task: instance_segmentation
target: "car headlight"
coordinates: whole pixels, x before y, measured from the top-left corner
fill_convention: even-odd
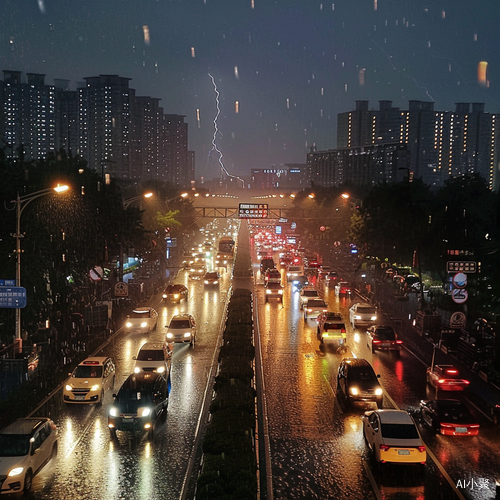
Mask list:
[[[379,396],[383,394],[383,392],[382,388],[377,388],[375,391],[375,395]]]
[[[109,411],[109,415],[112,417],[114,417],[118,416],[118,409],[115,407],[111,407]]]
[[[205,284],[209,284],[209,281],[207,280],[204,281]]]
[[[184,337],[190,337],[191,335],[191,333],[190,332],[186,332],[185,334],[184,332]]]
[[[216,280],[215,279],[214,284],[218,284],[218,280]]]
[[[361,316],[360,315],[356,315],[355,313],[354,318],[356,320],[360,320],[361,318]]]
[[[359,392],[358,388],[354,387],[351,387],[349,390],[350,393],[355,396],[359,394]]]
[[[281,289],[279,289],[278,292],[279,294],[283,294],[283,290]]]
[[[96,385],[92,385],[90,389],[92,391],[98,391],[100,387],[100,385],[98,384],[94,384]]]
[[[132,327],[132,323],[130,322],[126,322],[126,327],[128,328]]]
[[[270,294],[273,292],[269,289],[266,289],[266,294]]]
[[[163,299],[165,299],[167,298],[167,294],[163,294],[162,298],[163,296]]]
[[[8,474],[9,477],[16,476],[23,473],[24,469],[24,467],[18,467],[11,469]]]
[[[65,386],[65,388],[67,391],[71,391],[72,390],[72,386],[68,384],[68,385]]]
[[[173,338],[174,335],[171,333],[167,333],[166,336],[168,338]]]
[[[377,316],[375,315],[371,317],[371,321],[376,321],[377,320]]]
[[[149,325],[148,324],[147,322],[142,322],[140,326],[142,327],[140,328],[145,328]]]
[[[157,368],[157,373],[164,373],[165,371],[165,367],[162,366],[162,367]]]
[[[140,368],[136,366],[134,369],[134,373],[140,373],[141,369]]]
[[[151,413],[151,409],[146,407],[144,408],[139,408],[138,411],[138,416],[141,417],[146,417],[150,415]]]
[[[179,298],[179,294],[174,294],[174,299],[178,299]]]

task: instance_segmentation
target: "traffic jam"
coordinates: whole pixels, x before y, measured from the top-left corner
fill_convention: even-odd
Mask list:
[[[498,432],[491,418],[475,400],[468,372],[455,357],[447,356],[428,340],[404,328],[393,310],[385,308],[377,294],[365,291],[393,290],[396,282],[389,273],[368,269],[350,255],[330,251],[325,247],[323,256],[317,244],[312,251],[302,244],[297,234],[277,234],[275,225],[262,221],[253,221],[249,228],[252,244],[256,293],[259,304],[259,326],[265,353],[279,347],[287,357],[286,370],[264,368],[268,407],[272,406],[271,388],[284,393],[280,386],[293,385],[297,387],[295,398],[301,400],[304,384],[297,372],[311,378],[313,360],[317,360],[316,385],[322,377],[323,392],[331,393],[332,398],[325,398],[325,404],[331,409],[334,425],[345,429],[342,438],[322,434],[336,449],[342,440],[350,442],[350,449],[337,450],[344,467],[353,469],[349,475],[367,475],[367,484],[357,484],[353,493],[356,498],[450,498],[492,498],[484,495],[495,490],[496,471],[499,463],[497,453],[488,453],[498,444]],[[288,415],[282,407],[274,428],[272,413],[268,416],[271,428],[271,457],[273,445],[286,439],[273,436],[273,427],[278,436]],[[280,477],[282,465],[275,465],[274,483],[282,486],[291,498],[299,498],[293,491],[290,471],[286,479]],[[418,293],[410,294],[408,301],[395,306],[410,317],[418,307]],[[330,491],[341,479],[337,477],[310,491]],[[304,472],[304,465],[290,460],[289,469]],[[278,363],[279,353],[263,357]],[[409,272],[408,286],[415,285],[415,276]],[[295,411],[300,412],[307,403],[298,401]],[[419,346],[428,343],[429,357]],[[273,382],[280,376],[290,380],[277,383]],[[296,352],[296,359],[290,358],[290,351]],[[440,496],[435,495],[439,485]]]

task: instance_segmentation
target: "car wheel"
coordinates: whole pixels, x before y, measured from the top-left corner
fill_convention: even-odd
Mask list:
[[[31,469],[28,469],[28,470],[26,473],[24,481],[24,492],[27,493],[30,491],[32,484],[33,475]]]

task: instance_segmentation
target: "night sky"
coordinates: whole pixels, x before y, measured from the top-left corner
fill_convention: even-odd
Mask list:
[[[196,152],[196,176],[219,177],[218,155],[211,154],[216,108],[216,95],[210,74],[221,94],[216,145],[223,152],[222,162],[231,174],[248,175],[251,168],[267,168],[287,163],[305,163],[305,155],[314,144],[318,150],[336,148],[336,114],[354,109],[356,99],[367,99],[372,108],[378,109],[378,100],[392,100],[394,105],[406,110],[410,99],[435,101],[435,110],[454,110],[454,102],[484,102],[486,112],[500,113],[499,83],[500,79],[500,2],[496,0],[342,0],[332,3],[310,0],[1,0],[0,5],[0,69],[47,74],[45,82],[52,85],[54,78],[70,79],[71,90],[86,77],[109,73],[131,78],[130,87],[136,89],[137,95],[160,98],[165,113],[184,114],[189,127],[189,148]],[[486,82],[478,82],[478,63],[487,61]]]

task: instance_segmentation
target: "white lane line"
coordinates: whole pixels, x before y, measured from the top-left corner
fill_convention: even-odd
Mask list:
[[[377,498],[377,500],[383,500],[383,498],[373,475],[370,468],[367,464],[366,460],[362,459],[363,466],[370,482],[374,493]]]

